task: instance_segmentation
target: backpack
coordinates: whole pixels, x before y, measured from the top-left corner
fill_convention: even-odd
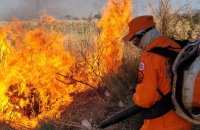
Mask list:
[[[181,46],[182,50],[179,53],[170,49],[173,48],[169,46],[164,48],[162,47],[156,47],[150,50],[149,52],[153,53],[169,58],[171,62],[172,68],[171,67],[172,72],[173,72],[171,77],[172,85],[172,93],[166,94],[168,95],[164,95],[158,90],[157,89],[158,92],[162,97],[161,101],[159,101],[152,106],[149,110],[145,112],[145,116],[143,116],[147,119],[151,119],[156,118],[163,115],[172,109],[174,109],[177,114],[187,120],[195,124],[200,124],[200,106],[196,107],[192,106],[194,92],[195,80],[198,75],[200,75],[200,40],[196,41],[198,42],[190,43],[188,45],[187,41],[175,41]],[[200,91],[198,96],[200,97]]]
[[[149,52],[153,53],[158,54],[165,57],[170,58],[172,62],[172,71],[174,76],[172,78],[172,93],[166,94],[168,95],[163,95],[161,91],[157,90],[163,98],[152,106],[150,109],[143,108],[139,106],[135,105],[133,105],[123,110],[122,110],[103,121],[99,123],[98,127],[101,128],[105,128],[113,124],[115,124],[136,114],[142,112],[146,115],[146,118],[155,118],[161,116],[169,111],[169,110],[174,109],[177,114],[187,120],[195,124],[200,124],[200,107],[195,110],[194,112],[192,104],[192,100],[194,89],[194,80],[195,76],[199,75],[200,77],[200,38],[197,42],[188,44],[184,41],[178,42],[180,41],[176,41],[177,43],[181,45],[182,49],[179,53],[172,51],[167,47],[165,48],[154,48]],[[132,93],[136,92],[134,88],[128,90]],[[200,91],[199,93],[199,99],[200,97]]]

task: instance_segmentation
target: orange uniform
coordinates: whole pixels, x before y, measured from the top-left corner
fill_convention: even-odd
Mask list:
[[[181,48],[180,46],[166,37],[165,36],[161,36],[159,37],[154,39],[145,50],[142,55],[141,60],[139,67],[138,79],[138,83],[136,87],[136,92],[134,95],[134,101],[136,105],[146,108],[149,108],[162,98],[158,91],[156,90],[158,89],[165,95],[171,91],[171,71],[170,66],[169,59],[163,56],[153,53],[149,52],[152,48],[157,47],[165,47],[170,46],[174,48]],[[191,130],[191,123],[182,118],[175,113],[174,110],[170,110],[170,111],[163,115],[157,118],[145,120],[141,130]],[[179,51],[180,50],[175,49],[175,51]]]

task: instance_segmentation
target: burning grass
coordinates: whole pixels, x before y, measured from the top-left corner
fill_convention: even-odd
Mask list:
[[[4,26],[0,27],[0,70],[1,68],[0,75],[1,75],[0,82],[1,86],[0,91],[1,98],[0,107],[0,121],[10,125],[14,128],[20,129],[22,128],[33,129],[39,126],[41,120],[45,122],[49,120],[61,119],[61,113],[73,103],[76,96],[82,93],[88,93],[94,97],[96,96],[99,101],[105,103],[100,94],[101,92],[98,91],[100,87],[106,88],[102,81],[109,73],[117,74],[118,70],[122,63],[122,45],[120,38],[123,34],[125,28],[130,18],[131,1],[127,0],[116,2],[112,0],[109,0],[108,5],[105,9],[103,18],[97,23],[100,31],[100,35],[94,35],[94,26],[87,27],[91,23],[84,23],[84,27],[81,23],[83,30],[76,30],[73,26],[74,32],[69,34],[63,30],[59,31],[61,27],[52,16],[42,15],[40,24],[35,24],[35,26],[25,26],[16,19]],[[67,47],[78,38],[82,39],[80,43],[74,44],[72,48]],[[90,96],[87,96],[78,102],[79,103],[86,100]],[[64,42],[71,40],[68,44],[63,45]],[[86,42],[82,38],[86,36]],[[107,32],[112,29],[111,33]],[[87,35],[93,34],[91,37]]]
[[[33,31],[22,30],[22,32],[14,32],[11,30],[4,32],[1,36],[1,70],[1,103],[0,105],[2,110],[0,115],[3,115],[0,120],[7,120],[14,123],[19,124],[25,125],[31,127],[35,127],[37,124],[37,118],[51,117],[52,118],[59,116],[59,107],[64,106],[70,103],[72,99],[69,95],[70,92],[73,91],[73,86],[68,85],[68,89],[66,89],[66,85],[57,81],[56,79],[57,77],[56,73],[67,73],[71,72],[71,69],[75,62],[75,58],[65,51],[62,45],[63,38],[61,34],[56,32],[47,32],[39,27]],[[15,43],[11,43],[6,37],[10,37]]]
[[[8,23],[2,23],[0,30],[0,94],[1,98],[0,107],[0,113],[1,129],[81,129],[85,129],[80,122],[84,119],[88,119],[94,127],[103,119],[108,116],[121,109],[117,104],[121,99],[127,107],[131,103],[132,95],[128,95],[128,89],[134,85],[137,72],[137,63],[140,52],[135,48],[129,44],[123,45],[121,41],[125,29],[130,18],[131,10],[131,0],[116,1],[114,0],[108,0],[108,5],[105,7],[102,19],[97,24],[92,21],[72,21],[56,20],[52,17],[45,14],[41,17],[41,21],[29,21],[19,22],[16,18]],[[138,129],[141,123],[137,121],[140,116],[138,116],[133,119],[129,120],[108,128],[109,130],[124,129]],[[110,96],[105,96],[106,91],[110,92]]]

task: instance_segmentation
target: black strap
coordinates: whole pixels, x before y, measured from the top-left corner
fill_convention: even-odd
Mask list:
[[[161,90],[157,88],[157,91],[163,99],[164,95],[165,96],[161,91]]]
[[[169,49],[182,49],[190,43],[193,43],[188,41],[188,40],[174,40],[177,44],[181,46],[181,48],[173,48],[172,46],[164,47],[155,47],[148,52],[152,52],[169,58],[173,60],[175,60],[176,56],[177,58],[178,52],[171,50]]]
[[[181,48],[183,48],[187,45],[189,44],[187,43],[192,43],[187,40],[174,40],[175,42],[181,46]]]
[[[166,48],[160,47],[155,47],[149,51],[147,52],[152,52],[156,54],[158,54],[171,59],[174,60],[175,60],[176,56],[177,57],[178,54],[179,53],[169,49],[169,47],[164,47]]]
[[[172,93],[169,93],[163,97],[162,98],[161,100],[156,102],[153,106],[145,111],[144,116],[145,119],[152,119],[157,118],[167,113],[171,110],[174,109],[173,102],[172,104],[171,97]]]

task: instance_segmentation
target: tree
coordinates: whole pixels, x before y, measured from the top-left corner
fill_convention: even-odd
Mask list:
[[[101,17],[101,15],[98,11],[98,13],[94,15],[94,19],[100,19]]]

